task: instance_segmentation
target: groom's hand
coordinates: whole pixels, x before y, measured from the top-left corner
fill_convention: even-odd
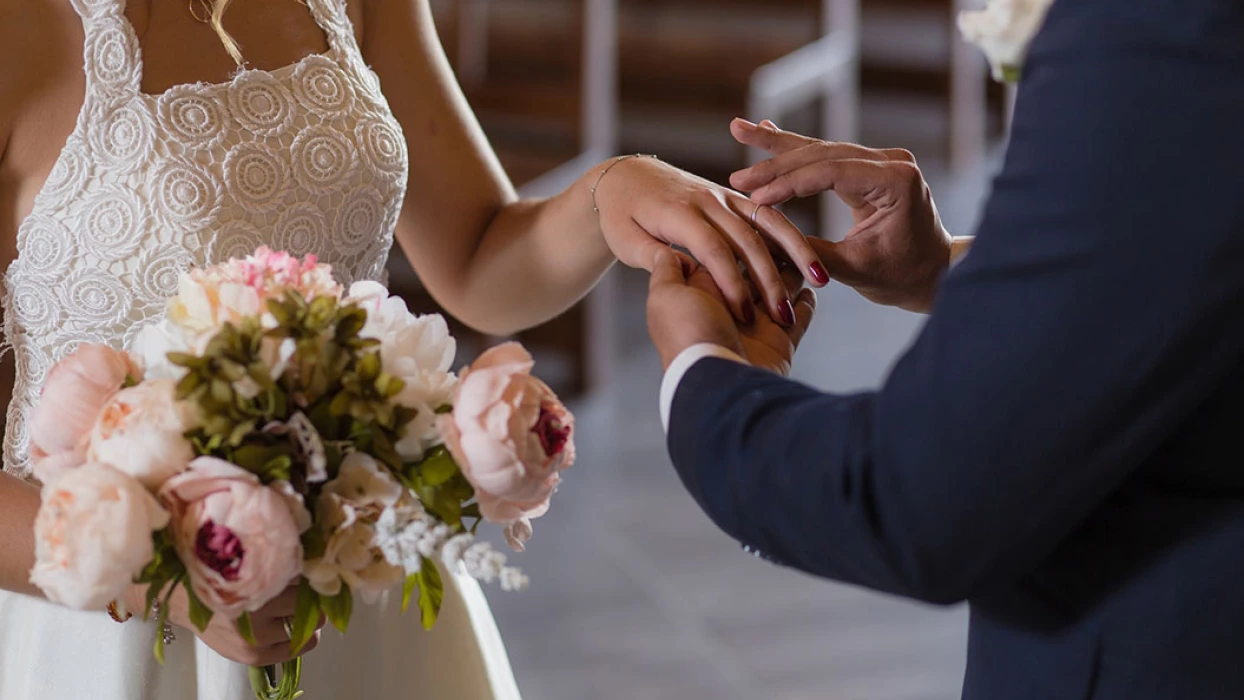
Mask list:
[[[943,226],[928,187],[911,153],[900,149],[874,150],[851,144],[827,142],[784,131],[767,121],[759,125],[737,119],[730,128],[737,141],[772,153],[775,157],[733,174],[731,185],[750,194],[753,201],[765,205],[776,205],[797,197],[805,197],[832,190],[851,208],[855,225],[840,243],[814,239],[813,245],[832,276],[877,303],[923,312],[930,308],[940,280],[951,261],[952,239]]]
[[[659,254],[653,269],[647,306],[649,333],[662,358],[663,367],[667,369],[681,352],[698,344],[711,343],[735,352],[753,365],[785,375],[789,372],[794,353],[810,323],[816,307],[816,295],[811,289],[800,289],[803,283],[796,270],[784,270],[783,280],[794,302],[796,323],[790,328],[782,327],[765,314],[758,315],[748,323],[739,323],[730,313],[725,299],[708,271],[694,262],[671,251]]]

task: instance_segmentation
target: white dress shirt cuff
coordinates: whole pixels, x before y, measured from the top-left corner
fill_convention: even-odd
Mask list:
[[[688,370],[699,361],[709,357],[724,359],[748,365],[746,360],[734,352],[722,346],[710,343],[702,343],[687,348],[676,357],[665,373],[660,392],[660,416],[664,430],[668,435],[671,408],[678,386]]]

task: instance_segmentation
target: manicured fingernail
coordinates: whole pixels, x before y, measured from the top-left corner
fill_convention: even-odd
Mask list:
[[[810,267],[810,272],[814,280],[819,284],[824,285],[829,283],[830,279],[827,271],[821,262],[813,262]]]
[[[781,302],[779,306],[779,314],[784,323],[788,325],[793,326],[796,322],[793,303],[788,299]]]
[[[754,305],[750,302],[745,303],[742,310],[743,312],[744,322],[749,325],[755,324],[756,318],[756,313]]]

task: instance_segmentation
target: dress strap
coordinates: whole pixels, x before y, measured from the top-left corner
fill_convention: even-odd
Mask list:
[[[346,54],[356,54],[359,50],[353,25],[347,11],[346,0],[305,0],[312,13],[314,19],[324,32],[331,48],[339,53]]]
[[[71,0],[71,4],[82,20],[84,29],[84,64],[86,79],[86,97],[88,103],[97,103],[103,106],[116,106],[134,97],[140,90],[142,74],[142,61],[138,39],[133,27],[125,15],[126,0]]]

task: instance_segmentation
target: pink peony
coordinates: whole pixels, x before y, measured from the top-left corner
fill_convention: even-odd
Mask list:
[[[560,472],[574,464],[573,417],[548,386],[530,374],[534,363],[528,352],[518,343],[508,343],[488,350],[463,374],[455,394],[454,411],[437,421],[446,445],[475,490],[482,515],[489,521],[507,525],[507,538],[515,549],[520,549],[531,533],[529,519],[543,515],[560,481]]]
[[[274,489],[264,486],[255,475],[223,460],[201,456],[192,462],[189,469],[169,479],[160,490],[160,497],[171,513],[175,547],[187,569],[194,592],[204,604],[215,612],[233,619],[248,611],[255,611],[281,593],[300,573],[302,556],[299,528],[310,521],[301,500],[292,497],[285,488]]]
[[[100,344],[83,344],[76,351],[54,366],[49,373],[30,423],[30,447],[35,475],[42,483],[49,483],[66,470],[77,467],[85,462],[90,433],[105,405],[122,389],[127,377],[141,380],[141,373],[129,355]]]
[[[36,563],[30,578],[51,600],[73,608],[101,610],[108,602],[120,597],[153,555],[152,533],[168,524],[168,514],[137,481],[103,464],[88,463],[63,474],[46,485],[35,525]]]
[[[176,383],[168,378],[149,381],[120,391],[104,407],[91,433],[88,454],[89,459],[107,464],[135,478],[149,489],[156,490],[169,478],[186,469],[195,454],[184,434],[196,425],[196,413],[193,407],[175,399]]]

